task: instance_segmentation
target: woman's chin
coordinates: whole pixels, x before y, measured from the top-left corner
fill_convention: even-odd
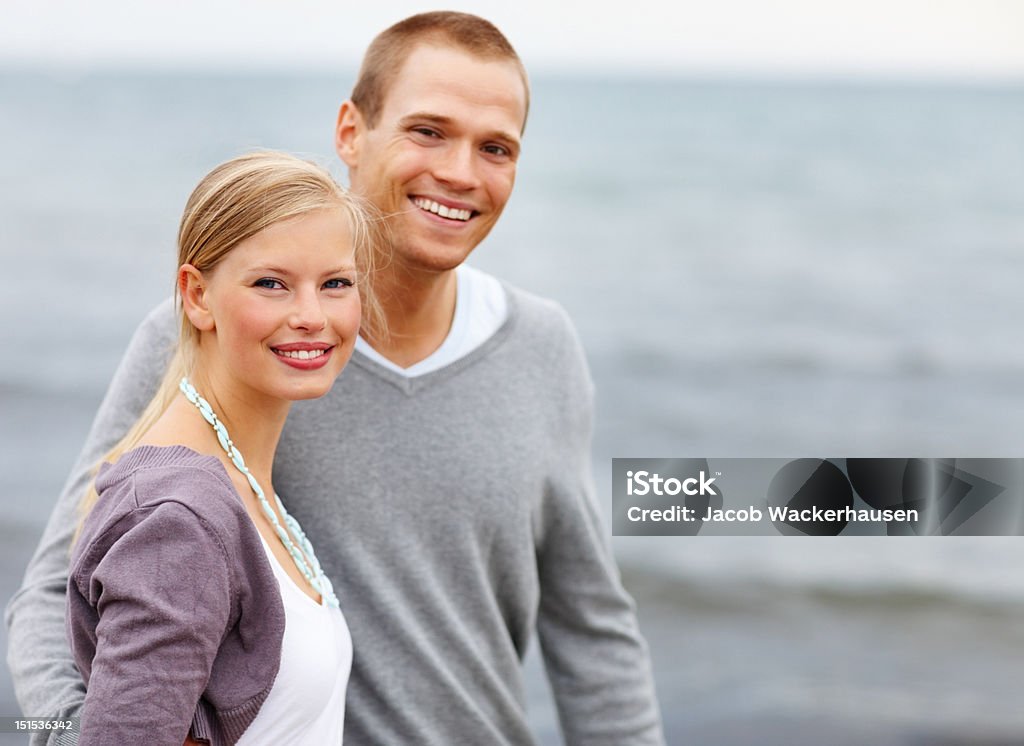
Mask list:
[[[323,381],[310,381],[294,387],[288,393],[285,398],[291,401],[301,401],[321,398],[329,392],[333,386],[336,377]]]

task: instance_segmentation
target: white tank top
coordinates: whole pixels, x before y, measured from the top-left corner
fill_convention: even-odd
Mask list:
[[[264,540],[263,545],[278,582],[285,613],[285,629],[283,635],[280,668],[269,695],[252,723],[237,742],[239,746],[336,745],[342,744],[346,689],[352,661],[352,641],[342,611],[316,602],[302,591],[280,565]]]

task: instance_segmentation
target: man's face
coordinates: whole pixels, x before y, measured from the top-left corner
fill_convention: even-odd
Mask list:
[[[456,48],[422,45],[413,50],[387,92],[377,126],[368,130],[363,119],[345,134],[341,116],[337,140],[339,154],[349,166],[352,188],[372,201],[388,218],[394,244],[394,262],[405,267],[441,271],[457,267],[491,230],[511,195],[526,112],[526,90],[515,63],[482,60]]]

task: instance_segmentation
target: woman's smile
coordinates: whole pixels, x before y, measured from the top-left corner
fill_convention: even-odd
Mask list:
[[[271,346],[271,351],[285,364],[300,370],[313,370],[321,368],[329,362],[334,346],[326,343],[315,343],[302,342]]]

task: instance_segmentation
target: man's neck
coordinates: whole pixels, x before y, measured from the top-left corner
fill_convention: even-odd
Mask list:
[[[455,269],[439,272],[410,271],[399,267],[388,267],[375,277],[375,288],[387,325],[387,334],[365,339],[377,352],[400,367],[407,368],[425,359],[440,347],[450,331],[455,312],[457,283]]]

